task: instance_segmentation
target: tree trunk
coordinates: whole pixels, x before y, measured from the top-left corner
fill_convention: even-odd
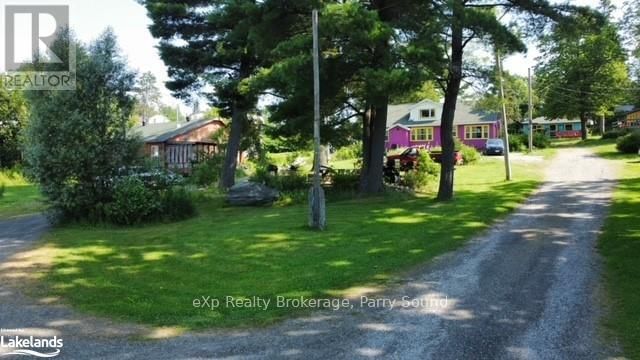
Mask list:
[[[247,121],[246,114],[247,114],[246,110],[238,107],[237,104],[234,104],[230,131],[220,182],[220,187],[224,190],[228,189],[235,184],[235,175],[238,162],[238,156],[240,149],[241,143],[246,121]]]
[[[361,175],[360,192],[366,194],[373,194],[383,192],[383,166],[386,124],[387,120],[388,101],[388,97],[377,100],[368,106],[364,117],[363,126],[363,166]]]
[[[581,114],[580,118],[581,122],[581,136],[582,140],[587,140],[588,136],[587,122],[588,120],[586,114]]]
[[[441,171],[437,201],[450,201],[453,197],[454,176],[455,166],[454,162],[455,156],[455,146],[452,132],[457,100],[459,94],[462,77],[463,53],[463,26],[464,6],[460,0],[455,0],[453,8],[452,21],[451,63],[445,95],[441,120],[441,140],[442,148]]]

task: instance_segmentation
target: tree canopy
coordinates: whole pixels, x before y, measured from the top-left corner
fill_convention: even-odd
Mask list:
[[[124,59],[120,57],[113,31],[107,31],[89,47],[79,44],[69,32],[54,42],[53,47],[56,54],[65,53],[71,43],[75,42],[77,51],[77,89],[73,91],[26,91],[30,108],[30,118],[25,131],[25,151],[26,169],[30,177],[38,183],[54,209],[67,218],[88,218],[100,219],[103,206],[111,198],[111,182],[120,167],[130,164],[139,150],[140,145],[135,139],[125,136],[135,99],[130,95],[134,87],[135,74],[129,70]],[[55,65],[45,64],[43,70]]]
[[[604,113],[623,102],[625,95],[624,88],[630,85],[625,53],[615,26],[608,22],[601,25],[596,24],[590,18],[581,18],[577,26],[556,26],[551,34],[543,39],[543,61],[537,68],[539,83],[544,100],[543,114],[553,118],[557,117],[580,118],[582,122],[582,138],[587,139],[587,119]]]

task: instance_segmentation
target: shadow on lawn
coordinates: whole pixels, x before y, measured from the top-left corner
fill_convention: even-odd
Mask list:
[[[375,291],[397,278],[398,270],[408,270],[439,254],[459,247],[472,235],[485,228],[497,217],[503,216],[524,200],[537,184],[534,180],[494,185],[488,192],[457,191],[456,201],[445,204],[422,198],[393,201],[377,198],[330,203],[328,207],[328,230],[321,233],[308,230],[304,225],[306,218],[306,206],[274,209],[266,208],[219,208],[203,212],[199,217],[179,223],[136,228],[115,228],[99,229],[77,226],[59,229],[48,240],[55,249],[52,269],[46,274],[47,294],[64,297],[83,310],[156,325],[179,325],[189,328],[217,326],[236,326],[248,323],[270,323],[290,313],[292,309],[275,309],[271,310],[222,308],[206,311],[193,310],[192,301],[203,296],[222,298],[226,296],[243,297],[257,296],[314,297],[352,296]]]
[[[272,216],[273,209],[227,209],[218,213],[204,213],[199,218],[161,228],[115,229],[73,240],[68,237],[75,229],[63,229],[52,240],[59,260],[47,278],[53,290],[86,310],[150,324],[194,328],[270,323],[290,313],[292,309],[257,310],[244,308],[195,309],[191,301],[202,296],[321,297],[365,293],[391,281],[399,269],[409,269],[436,255],[461,245],[471,235],[488,226],[489,220],[505,213],[523,199],[537,184],[527,182],[495,185],[488,193],[458,192],[458,201],[444,204],[418,199],[390,203],[381,198],[331,204],[330,229],[323,233],[309,231],[299,224],[305,220],[305,207],[280,209],[277,216]],[[552,183],[544,189],[545,194],[529,202],[511,218],[510,231],[496,231],[494,257],[504,262],[530,260],[516,273],[502,274],[499,282],[491,283],[491,277],[483,279],[482,286],[496,290],[470,296],[478,285],[466,271],[483,261],[481,256],[463,256],[441,271],[429,272],[434,278],[410,280],[398,294],[429,301],[424,307],[393,310],[381,308],[366,314],[343,312],[324,312],[290,322],[263,332],[245,331],[203,339],[193,338],[181,339],[180,356],[213,357],[240,355],[269,357],[317,355],[328,348],[347,357],[366,356],[388,357],[411,348],[395,346],[400,339],[427,347],[429,341],[439,339],[432,331],[456,334],[468,344],[482,346],[488,358],[508,350],[505,338],[490,334],[520,334],[542,312],[553,260],[575,240],[572,233],[564,231],[593,221],[589,211],[606,205],[606,201],[597,194],[611,182],[603,181],[578,184]],[[150,344],[155,352],[176,351],[169,343]],[[246,232],[238,228],[228,229],[236,216],[244,217]],[[455,351],[456,347],[433,346],[434,351]],[[550,221],[547,227],[534,227],[531,222]],[[593,197],[575,195],[586,190],[593,191]],[[473,347],[460,349],[471,357]],[[493,332],[478,332],[489,327]]]

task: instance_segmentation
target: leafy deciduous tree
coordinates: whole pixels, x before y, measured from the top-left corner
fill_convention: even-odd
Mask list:
[[[25,100],[21,92],[15,91],[8,91],[0,85],[0,168],[6,168],[11,167],[17,163],[21,158],[20,140],[21,132],[25,124],[27,116],[27,109]]]
[[[537,70],[544,95],[544,113],[551,117],[579,117],[582,124],[582,138],[587,139],[587,121],[590,116],[603,113],[617,105],[625,96],[623,88],[629,86],[628,72],[625,53],[616,29],[610,22],[598,27],[591,19],[582,17],[579,27],[556,26],[552,34],[545,38],[543,44],[544,61]]]

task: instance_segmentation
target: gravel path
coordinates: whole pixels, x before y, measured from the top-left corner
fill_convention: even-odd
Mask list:
[[[600,315],[598,295],[600,261],[595,249],[595,242],[606,213],[614,180],[613,170],[606,162],[581,149],[567,149],[560,152],[547,170],[547,181],[537,193],[515,213],[461,250],[443,256],[406,279],[402,286],[381,297],[395,302],[394,306],[360,307],[358,298],[355,309],[317,312],[313,316],[291,320],[265,329],[185,335],[167,340],[151,341],[134,341],[127,337],[128,329],[120,331],[101,320],[82,317],[65,308],[55,308],[26,299],[15,290],[0,287],[0,328],[28,328],[30,332],[62,336],[65,342],[59,359],[186,359],[231,358],[291,358],[320,359],[332,358],[451,359],[590,359],[607,357],[609,349],[598,341],[597,321]],[[39,218],[0,224],[0,262],[36,238],[37,233],[46,227]]]

